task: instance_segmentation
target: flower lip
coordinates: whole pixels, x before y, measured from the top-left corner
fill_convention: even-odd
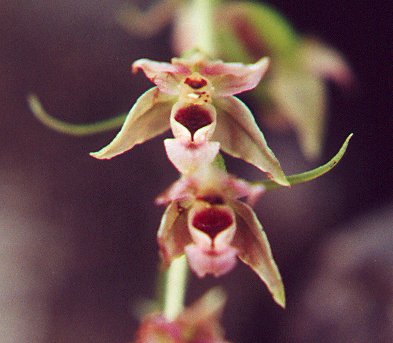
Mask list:
[[[192,104],[192,105],[178,109],[174,117],[175,120],[188,129],[191,134],[191,138],[193,139],[195,132],[202,128],[211,124],[213,120],[209,112],[201,107],[200,105],[196,105]]]
[[[233,219],[230,214],[226,211],[215,207],[210,207],[202,210],[195,215],[192,221],[192,225],[197,229],[203,232],[209,236],[212,240],[221,232],[229,227],[233,224]]]
[[[199,89],[204,87],[207,85],[207,81],[205,79],[201,78],[195,78],[187,77],[184,82],[186,84],[192,88],[195,89]]]

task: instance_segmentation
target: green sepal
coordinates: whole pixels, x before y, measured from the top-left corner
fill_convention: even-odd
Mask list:
[[[86,124],[75,124],[66,122],[58,119],[52,116],[46,112],[41,103],[36,95],[30,94],[27,98],[28,104],[31,110],[37,119],[43,124],[53,130],[62,133],[69,135],[78,136],[84,136],[96,134],[115,129],[121,127],[125,120],[127,114],[121,114],[115,117],[108,119],[92,123]]]
[[[287,180],[288,180],[291,186],[294,185],[307,182],[317,178],[327,173],[337,165],[344,155],[348,146],[350,140],[353,135],[352,132],[346,139],[342,146],[338,152],[330,161],[323,165],[317,168],[307,171],[303,173],[287,176]],[[264,186],[267,191],[278,188],[283,187],[271,180],[264,180],[260,181],[254,182],[254,184],[260,184]]]
[[[240,63],[249,62],[248,57],[249,54],[239,53],[240,48],[250,53],[255,52],[259,49],[268,53],[271,58],[281,60],[291,59],[295,53],[299,43],[300,39],[288,20],[272,7],[266,4],[246,2],[242,3],[237,2],[222,5],[220,9],[224,17],[229,13],[233,13],[236,21],[243,22],[244,27],[249,27],[253,32],[253,37],[259,40],[260,46],[253,46],[247,47],[247,42],[241,38],[233,25],[234,21],[230,20],[227,22],[220,23],[221,36],[226,39],[220,39],[220,44],[224,45],[220,51],[227,58],[232,60],[235,56]],[[238,59],[242,54],[246,61]],[[232,50],[228,50],[228,46],[232,46]]]

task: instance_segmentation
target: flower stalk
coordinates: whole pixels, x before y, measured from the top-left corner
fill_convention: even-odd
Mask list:
[[[172,261],[166,273],[163,297],[163,312],[165,317],[169,320],[173,320],[183,311],[186,293],[188,276],[188,266],[186,256],[184,255]],[[194,18],[196,18],[195,27],[199,29],[195,34],[196,36],[196,47],[211,57],[215,55],[214,47],[213,22],[213,7],[212,0],[193,0],[193,8]],[[225,164],[224,160],[222,159],[221,163]]]
[[[214,58],[217,54],[215,47],[214,30],[213,16],[215,5],[216,0],[194,0],[192,5],[192,9],[194,24],[194,28],[198,31],[195,32],[196,36],[195,47],[207,54],[210,58]]]
[[[165,273],[165,280],[163,298],[163,312],[165,317],[169,320],[173,320],[183,311],[184,307],[184,302],[186,293],[188,274],[188,267],[185,255],[183,255],[172,262],[168,269]]]

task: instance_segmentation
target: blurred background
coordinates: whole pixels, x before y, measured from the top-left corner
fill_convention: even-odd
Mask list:
[[[110,161],[98,161],[87,155],[109,142],[116,132],[81,138],[61,135],[46,128],[34,118],[26,103],[27,94],[33,91],[39,96],[47,110],[59,118],[77,123],[90,122],[127,111],[141,93],[152,85],[140,74],[131,77],[129,67],[134,60],[144,57],[161,60],[171,59],[170,26],[149,40],[132,37],[113,20],[115,12],[124,2],[120,0],[50,0],[24,1],[0,0],[0,342],[5,343],[121,343],[131,342],[138,323],[134,315],[135,304],[154,295],[154,283],[158,258],[155,237],[163,210],[153,204],[155,196],[177,178],[177,173],[166,159],[161,139],[156,139]],[[333,87],[330,92],[328,128],[323,156],[316,162],[307,162],[302,156],[294,134],[283,135],[264,130],[268,141],[287,173],[296,173],[312,168],[330,159],[350,132],[355,132],[347,153],[336,169],[317,181],[269,193],[260,200],[255,210],[266,230],[287,289],[288,308],[284,311],[274,304],[265,287],[249,269],[240,265],[230,274],[218,280],[211,278],[191,281],[188,296],[191,301],[212,285],[223,284],[230,295],[224,318],[227,337],[230,341],[246,343],[266,342],[393,343],[393,238],[392,59],[392,50],[388,42],[392,37],[393,6],[391,1],[330,1],[306,2],[270,1],[302,33],[314,34],[341,51],[350,63],[357,78],[357,84],[353,92],[345,93]],[[238,161],[229,160],[229,171],[246,178],[258,179],[258,171]],[[146,8],[152,1],[130,1]]]

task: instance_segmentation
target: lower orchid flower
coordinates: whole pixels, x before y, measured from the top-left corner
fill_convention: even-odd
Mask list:
[[[219,289],[210,289],[204,296],[188,307],[173,320],[169,320],[164,316],[159,314],[147,316],[142,322],[137,334],[135,343],[230,343],[224,339],[224,334],[219,322],[226,300],[224,293]]]
[[[277,303],[284,307],[285,303],[284,289],[279,271],[273,259],[269,243],[261,225],[251,207],[238,199],[247,197],[249,202],[253,203],[263,192],[263,186],[250,184],[245,181],[234,177],[212,166],[197,169],[193,174],[182,177],[157,199],[157,204],[169,204],[163,216],[158,233],[158,241],[164,263],[168,265],[178,256],[185,254],[191,269],[200,277],[210,274],[217,276],[227,273],[235,267],[238,258],[253,269],[266,285]]]

